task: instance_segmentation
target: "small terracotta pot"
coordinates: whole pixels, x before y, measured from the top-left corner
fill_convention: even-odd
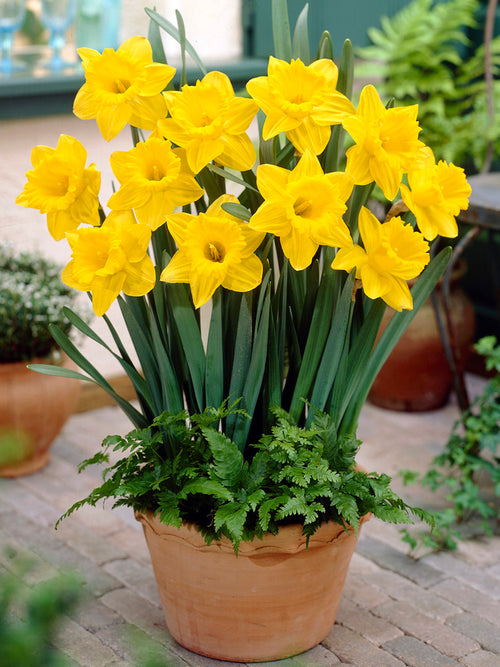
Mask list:
[[[182,646],[202,655],[217,659],[241,662],[253,662],[277,660],[301,653],[320,643],[329,633],[334,623],[350,561],[357,541],[357,536],[352,528],[347,532],[335,522],[324,523],[311,538],[307,550],[301,524],[283,526],[276,536],[268,535],[250,542],[242,542],[237,557],[230,541],[224,538],[207,546],[202,535],[191,524],[183,524],[180,529],[165,525],[151,513],[136,513],[136,518],[142,523],[153,566],[168,629],[172,635]]]
[[[431,300],[429,298],[416,314],[413,320],[391,353],[378,374],[371,388],[368,399],[373,404],[386,409],[398,411],[425,411],[438,409],[447,402],[452,387],[453,377],[446,356]],[[451,275],[450,312],[463,367],[468,357],[475,334],[475,317],[472,303],[457,283],[466,270],[466,262],[459,262]],[[394,311],[387,306],[382,322],[379,336],[390,321]],[[437,285],[436,292],[440,295],[442,280]],[[444,310],[440,304],[441,317],[445,318]]]
[[[49,447],[76,406],[80,390],[80,382],[70,378],[64,378],[39,374],[27,368],[27,362],[0,363],[0,477],[14,477],[34,473],[42,468],[48,463],[50,454]],[[73,369],[77,367],[65,357],[60,365]],[[46,360],[37,359],[30,363],[46,362]]]

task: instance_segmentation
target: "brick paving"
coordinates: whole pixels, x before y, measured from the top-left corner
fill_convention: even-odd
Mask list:
[[[61,627],[56,645],[67,657],[68,666],[109,667],[143,667],[151,657],[160,660],[154,665],[207,667],[228,664],[198,656],[180,647],[170,636],[166,628],[142,530],[128,509],[111,510],[108,506],[84,509],[65,520],[55,532],[53,523],[71,503],[85,495],[100,478],[99,469],[88,469],[78,476],[77,463],[96,451],[105,434],[128,432],[129,424],[117,409],[108,407],[72,416],[53,446],[51,463],[40,473],[12,480],[0,479],[0,572],[14,567],[8,546],[32,559],[34,565],[24,583],[30,587],[63,571],[76,572],[82,584],[83,601]],[[365,525],[348,576],[335,625],[323,643],[301,656],[262,665],[281,667],[307,667],[345,665],[361,667],[434,666],[500,667],[500,535],[487,539],[468,539],[456,552],[423,555],[418,561],[407,556],[407,546],[401,542],[397,527],[372,520]],[[399,468],[423,469],[442,446],[458,413],[452,400],[445,408],[431,413],[407,415],[385,411],[367,405],[361,417],[360,436],[364,442],[359,459],[363,466],[394,475]],[[394,485],[410,501],[425,507],[442,506],[444,500],[414,486],[404,491],[395,476]]]

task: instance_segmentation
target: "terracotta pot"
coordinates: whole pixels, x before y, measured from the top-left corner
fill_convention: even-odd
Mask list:
[[[162,524],[152,513],[136,513],[136,518],[142,523],[152,562],[168,629],[174,638],[183,646],[199,654],[217,659],[241,662],[252,662],[278,660],[306,651],[321,642],[328,634],[333,626],[349,564],[358,539],[352,528],[347,532],[336,523],[327,522],[310,538],[308,550],[301,525],[295,524],[282,527],[276,536],[270,535],[240,545],[239,556],[235,555],[230,541],[225,539],[207,546],[203,537],[193,525],[183,524],[180,529]]]
[[[421,308],[376,377],[369,395],[369,401],[379,407],[400,411],[425,411],[437,409],[443,406],[449,398],[453,379],[437,324],[432,302],[429,298]],[[466,362],[475,335],[475,319],[473,305],[465,293],[458,285],[458,281],[466,269],[465,262],[460,262],[452,273],[450,285],[450,310],[453,328],[457,339],[457,344],[463,364]],[[381,333],[395,312],[387,307],[381,327]],[[440,295],[441,284],[437,285],[437,294]],[[444,319],[444,312],[441,307],[441,313]]]
[[[27,362],[0,363],[0,477],[15,477],[36,472],[48,463],[50,454],[49,447],[76,406],[80,390],[80,383],[74,379],[43,375],[27,369]],[[76,368],[66,357],[61,364],[65,367]],[[32,363],[47,362],[37,358]]]

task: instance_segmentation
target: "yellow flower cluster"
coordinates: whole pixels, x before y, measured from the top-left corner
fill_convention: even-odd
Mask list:
[[[373,86],[367,85],[361,92],[358,109],[336,89],[338,69],[332,60],[320,59],[307,66],[298,59],[287,62],[270,57],[268,75],[251,79],[246,86],[251,99],[236,96],[228,76],[212,71],[194,85],[183,85],[180,91],[165,91],[175,72],[172,67],[153,62],[151,45],[144,37],[131,37],[116,51],[107,48],[102,54],[87,48],[79,50],[87,80],[76,96],[73,112],[81,119],[95,118],[105,140],[111,140],[128,124],[151,133],[129,151],[117,151],[111,155],[111,166],[120,186],[107,203],[112,212],[102,222],[98,200],[100,175],[94,165],[86,166],[86,151],[76,139],[62,135],[55,149],[38,145],[32,152],[33,168],[16,203],[46,212],[50,232],[57,241],[66,237],[74,253],[62,279],[76,289],[92,291],[95,312],[101,316],[120,292],[134,296],[147,294],[155,284],[155,271],[147,252],[152,233],[165,223],[178,248],[160,276],[161,281],[189,283],[196,308],[207,302],[219,286],[242,293],[254,289],[262,280],[263,264],[255,253],[267,233],[279,237],[281,249],[297,272],[309,266],[321,245],[338,249],[331,268],[355,272],[369,298],[381,298],[397,310],[413,308],[407,280],[418,276],[429,261],[428,242],[438,234],[449,237],[457,235],[456,215],[468,206],[469,187],[462,169],[444,162],[435,163],[433,154],[418,138],[417,106],[385,108]],[[265,141],[284,133],[296,152],[296,166],[291,170],[272,164],[261,164],[256,170],[258,204],[249,212],[248,221],[235,217],[222,205],[238,205],[235,196],[209,197],[209,205],[205,202],[202,175],[208,164],[248,173],[256,164],[256,151],[247,132],[260,107],[266,116],[261,137]],[[354,186],[376,183],[391,202],[400,191],[407,208],[415,214],[419,232],[398,217],[382,224],[363,207],[358,222],[362,245],[355,243],[343,218]],[[345,172],[324,173],[319,157],[325,151],[334,125],[342,125],[353,141],[346,153]],[[197,215],[175,210],[196,203]]]

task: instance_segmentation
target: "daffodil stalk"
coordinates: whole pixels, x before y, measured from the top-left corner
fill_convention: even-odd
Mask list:
[[[104,138],[109,141],[130,123],[135,141],[130,150],[113,152],[110,165],[120,186],[106,204],[110,210],[103,222],[98,201],[99,173],[93,165],[86,167],[86,151],[76,139],[62,136],[56,149],[37,147],[33,152],[33,169],[18,203],[47,213],[49,230],[56,240],[66,238],[73,255],[61,278],[68,286],[91,293],[95,313],[107,320],[115,345],[114,350],[72,311],[66,314],[75,327],[115,356],[131,379],[137,395],[137,406],[123,399],[59,328],[53,328],[54,338],[84,373],[38,365],[35,370],[93,381],[105,388],[138,427],[148,426],[162,411],[198,413],[227,401],[242,409],[230,414],[220,426],[242,451],[270,428],[272,407],[283,407],[300,426],[309,423],[315,408],[330,413],[339,440],[355,438],[358,416],[376,374],[443,272],[451,252],[446,248],[430,262],[430,243],[438,234],[449,237],[457,235],[456,215],[467,207],[470,190],[461,168],[435,161],[432,151],[419,140],[418,107],[385,106],[372,84],[362,89],[357,109],[350,100],[353,77],[352,47],[346,42],[337,68],[329,33],[323,34],[316,59],[310,60],[305,9],[300,15],[292,43],[285,0],[273,0],[275,56],[270,58],[268,73],[247,82],[247,95],[236,95],[229,78],[221,72],[207,72],[186,38],[181,18],[176,27],[151,10],[150,40],[133,36],[116,51],[79,50],[87,80],[75,98],[74,113],[82,119],[95,118]],[[160,28],[179,40],[184,64],[186,51],[200,64],[202,78],[189,86],[184,68],[179,91],[172,88],[174,69],[165,63]],[[396,215],[381,223],[369,210],[369,196],[376,186],[391,203],[402,193],[399,208],[413,212],[413,224]],[[106,313],[116,299],[139,360],[136,364]],[[378,339],[381,318],[387,305],[396,311],[390,323]],[[259,109],[257,146],[248,132]],[[420,276],[410,292],[407,282]]]

